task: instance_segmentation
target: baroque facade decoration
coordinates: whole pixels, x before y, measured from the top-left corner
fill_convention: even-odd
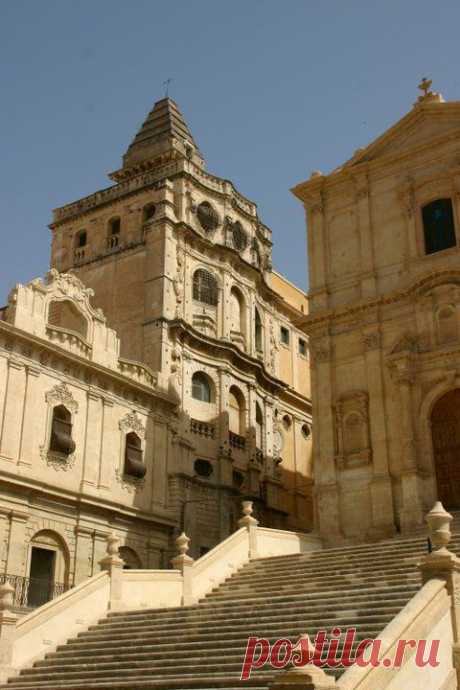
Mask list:
[[[271,269],[271,232],[258,218],[256,206],[237,191],[231,183],[206,172],[201,155],[176,105],[169,98],[158,102],[123,158],[123,167],[111,175],[115,185],[53,212],[51,268],[46,277],[14,288],[0,314],[0,446],[0,542],[6,544],[0,565],[2,572],[19,578],[57,577],[62,590],[96,573],[108,533],[116,532],[132,568],[168,568],[176,534],[186,526],[192,541],[192,555],[199,556],[235,530],[242,496],[253,500],[265,525],[312,529],[312,493],[311,438],[304,430],[311,427],[308,340],[295,324],[306,311],[306,295]],[[292,421],[288,428],[280,422],[287,414]]]
[[[460,454],[460,415],[457,401],[460,389],[460,279],[459,258],[460,236],[460,102],[445,103],[440,95],[427,90],[423,93],[409,113],[376,140],[330,174],[314,173],[311,179],[296,186],[292,192],[303,202],[307,213],[310,279],[309,314],[302,320],[314,354],[312,369],[312,399],[315,423],[314,448],[316,511],[320,532],[330,541],[372,539],[400,531],[406,533],[423,524],[423,516],[438,498],[450,509],[460,508],[459,476],[455,460]]]

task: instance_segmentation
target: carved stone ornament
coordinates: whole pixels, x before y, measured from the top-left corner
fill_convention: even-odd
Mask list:
[[[137,493],[143,490],[145,486],[146,482],[145,478],[138,478],[123,474],[118,468],[115,471],[117,482],[121,485],[122,489],[132,494]]]
[[[44,395],[47,403],[53,406],[61,404],[65,406],[71,413],[76,414],[78,411],[78,402],[74,398],[66,383],[62,383],[55,386]]]
[[[335,406],[336,416],[337,444],[337,454],[336,459],[339,469],[345,469],[357,467],[368,464],[371,460],[370,433],[369,425],[368,394],[364,391],[350,391],[350,392],[340,397]]]
[[[94,296],[94,290],[86,287],[78,277],[71,273],[61,273],[53,268],[46,274],[45,281],[47,286],[52,286],[68,297],[77,301],[85,301]]]
[[[141,439],[145,439],[145,428],[137,415],[138,414],[134,411],[126,414],[119,422],[119,427],[122,432],[127,433],[131,431],[135,432]]]
[[[208,201],[203,201],[205,202],[200,203],[197,209],[197,216],[201,226],[208,233],[210,233],[217,229],[219,222],[219,216],[217,212],[214,208]]]
[[[66,472],[70,470],[74,467],[77,458],[75,452],[69,455],[65,455],[52,451],[46,446],[40,446],[40,455],[47,465],[57,471],[62,471]]]

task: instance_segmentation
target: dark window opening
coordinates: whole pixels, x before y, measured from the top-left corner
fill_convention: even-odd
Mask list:
[[[141,440],[138,435],[133,432],[129,432],[126,437],[124,472],[125,475],[138,479],[144,479],[146,472],[146,467],[143,458],[143,454],[141,444]]]
[[[303,355],[301,356],[306,356],[307,354],[307,346],[306,341],[301,338],[300,337],[298,342],[299,348],[299,354]]]
[[[255,347],[258,352],[262,352],[263,348],[263,334],[262,323],[259,311],[255,307]]]
[[[81,230],[76,236],[76,240],[75,245],[78,249],[79,248],[86,246],[87,242],[87,233],[85,230]]]
[[[239,472],[236,470],[234,470],[232,476],[232,482],[234,487],[240,490],[244,483],[245,479],[243,473]]]
[[[71,455],[75,450],[75,443],[72,437],[72,432],[71,413],[62,405],[53,408],[53,413],[50,443],[50,451],[59,453],[65,456]]]
[[[211,463],[207,460],[197,459],[194,464],[194,469],[196,474],[201,477],[209,478],[213,472],[213,468]]]
[[[155,204],[151,203],[146,205],[143,209],[143,223],[147,222],[153,218],[155,214],[156,210]]]
[[[290,334],[288,329],[282,326],[280,329],[280,338],[282,343],[286,345],[289,345],[290,339]]]
[[[456,238],[452,204],[449,198],[435,200],[423,207],[422,211],[424,235],[425,249],[426,254],[434,253],[456,246]]]

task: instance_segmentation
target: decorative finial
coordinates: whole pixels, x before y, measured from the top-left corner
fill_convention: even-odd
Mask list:
[[[419,89],[424,92],[424,96],[421,98],[428,96],[432,84],[432,80],[428,79],[425,77],[423,77],[421,82],[418,86],[418,90]]]
[[[422,102],[434,102],[443,103],[444,101],[442,94],[431,91],[432,81],[426,77],[423,78],[417,88],[422,91],[423,95],[419,96],[415,105]]]
[[[445,550],[451,539],[451,535],[450,524],[453,518],[444,508],[441,502],[439,500],[427,515],[426,520],[428,524],[431,541],[436,551]]]

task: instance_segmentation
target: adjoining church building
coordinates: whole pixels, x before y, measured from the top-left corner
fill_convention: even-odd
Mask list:
[[[460,329],[460,102],[446,102],[430,89],[431,82],[423,80],[419,87],[423,92],[409,113],[366,148],[357,150],[352,158],[330,174],[314,172],[309,180],[297,185],[292,192],[304,203],[307,214],[310,277],[309,314],[303,321],[312,351],[312,396],[315,425],[314,448],[316,506],[319,531],[330,542],[375,538],[416,529],[437,498],[448,509],[460,509]]]
[[[0,318],[0,467],[2,482],[0,489],[1,570],[4,575],[44,580],[66,588],[98,571],[107,535],[113,530],[121,538],[123,559],[130,568],[168,568],[175,537],[184,527],[191,540],[191,555],[200,556],[235,530],[243,496],[254,501],[259,519],[267,526],[311,531],[313,519],[308,338],[296,325],[307,312],[307,295],[272,270],[272,232],[259,220],[256,205],[240,194],[230,182],[206,172],[202,155],[175,103],[167,97],[155,105],[124,156],[121,169],[111,174],[114,185],[53,211],[51,269],[46,279],[15,287]]]

